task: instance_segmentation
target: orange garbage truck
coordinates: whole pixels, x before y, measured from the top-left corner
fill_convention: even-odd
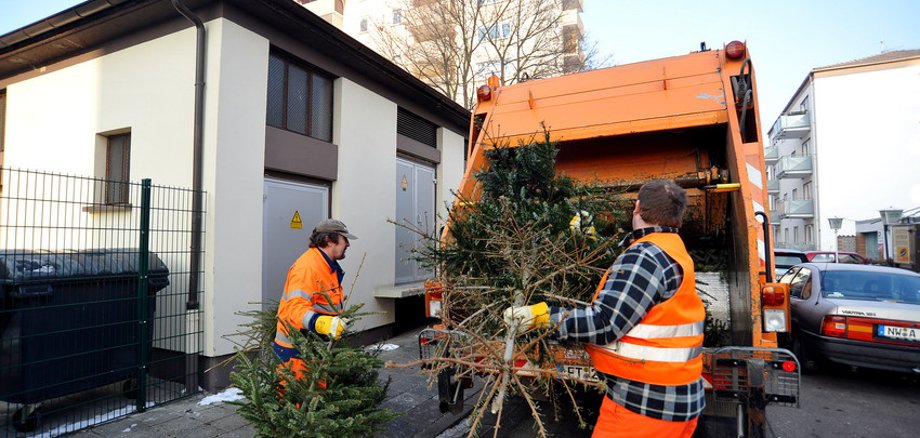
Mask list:
[[[767,405],[799,406],[800,367],[793,353],[779,347],[777,340],[790,330],[788,287],[774,282],[767,183],[754,69],[745,43],[734,41],[717,50],[704,50],[683,55],[503,86],[494,78],[477,90],[479,103],[472,114],[468,163],[457,199],[477,200],[476,172],[487,164],[483,151],[498,144],[511,145],[525,144],[548,133],[549,140],[558,143],[557,170],[578,180],[603,182],[634,198],[641,184],[654,179],[672,179],[687,190],[689,202],[681,234],[692,256],[705,258],[714,254],[723,259],[708,269],[706,260],[696,260],[698,285],[715,304],[710,310],[727,332],[725,345],[706,348],[704,354],[707,406],[700,428],[728,431],[733,436],[760,436],[765,432]],[[448,375],[438,383],[442,410],[455,410],[469,382],[452,382]],[[440,291],[435,286],[426,291],[426,313],[435,318],[441,309]],[[438,333],[422,333],[419,341],[421,354],[434,354],[429,348]],[[592,374],[589,360],[560,371],[585,376]]]

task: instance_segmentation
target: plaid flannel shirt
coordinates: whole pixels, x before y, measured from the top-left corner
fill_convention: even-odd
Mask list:
[[[682,268],[660,248],[650,242],[643,242],[627,249],[611,266],[606,283],[591,307],[574,309],[568,309],[554,306],[550,307],[550,323],[558,326],[556,336],[560,339],[568,339],[600,345],[604,345],[620,339],[642,320],[652,307],[672,297],[677,291],[683,277]],[[652,418],[679,422],[692,420],[700,415],[705,405],[705,396],[702,379],[686,385],[668,386],[651,384],[598,373],[606,381],[608,398],[632,411]],[[678,229],[670,227],[651,227],[632,231],[620,244],[626,247],[636,240],[651,233],[677,233]],[[568,317],[562,321],[567,311]]]

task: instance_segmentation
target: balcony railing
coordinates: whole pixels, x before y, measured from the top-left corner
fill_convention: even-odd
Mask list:
[[[775,167],[776,179],[792,178],[800,179],[809,176],[813,173],[812,156],[784,156],[786,157],[781,157]]]
[[[807,136],[811,129],[809,116],[807,112],[798,112],[796,113],[789,113],[778,117],[774,124],[772,130],[774,137],[778,139],[789,138],[801,138]]]
[[[774,208],[774,209],[769,210],[769,214],[770,222],[773,224],[779,224],[782,218],[779,213],[778,209]]]
[[[767,182],[768,190],[768,194],[778,194],[780,191],[779,180],[775,179],[769,179]]]
[[[778,149],[775,145],[770,147],[766,147],[764,151],[764,157],[767,164],[775,163],[779,158]]]
[[[810,199],[806,200],[788,200],[780,202],[778,206],[779,215],[781,219],[792,218],[814,218],[814,201]]]

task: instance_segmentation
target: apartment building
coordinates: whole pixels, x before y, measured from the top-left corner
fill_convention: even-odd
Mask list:
[[[792,96],[768,133],[769,143],[765,150],[771,219],[776,247],[806,250],[835,250],[835,236],[856,235],[856,220],[879,216],[879,210],[892,206],[916,205],[911,196],[920,196],[920,161],[917,156],[920,146],[920,104],[910,96],[920,95],[920,50],[899,50],[841,63],[812,69]],[[831,229],[828,218],[844,218],[840,230]]]
[[[491,74],[498,75],[507,83],[538,77],[548,77],[579,70],[584,64],[585,55],[580,46],[585,30],[581,19],[584,0],[481,0],[469,3],[464,11],[458,11],[457,3],[444,0],[350,0],[296,0],[307,8],[416,76],[463,104],[469,105],[475,97],[474,86],[483,84]],[[466,87],[446,87],[438,85],[446,82],[469,83]],[[472,47],[470,60],[463,60],[462,47]],[[433,47],[427,55],[419,55],[419,48],[426,45]],[[440,57],[440,50],[457,50],[452,56]],[[444,49],[449,43],[461,49]]]

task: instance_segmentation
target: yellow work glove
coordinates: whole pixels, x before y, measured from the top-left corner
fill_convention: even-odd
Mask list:
[[[340,338],[346,327],[346,322],[344,319],[337,316],[331,316],[321,315],[316,320],[314,324],[314,329],[316,333],[330,337],[332,339],[336,340]]]
[[[505,309],[503,316],[504,322],[510,327],[515,320],[520,321],[522,327],[526,329],[543,328],[548,327],[550,322],[549,317],[549,307],[545,302],[541,302],[532,306],[512,307]]]

